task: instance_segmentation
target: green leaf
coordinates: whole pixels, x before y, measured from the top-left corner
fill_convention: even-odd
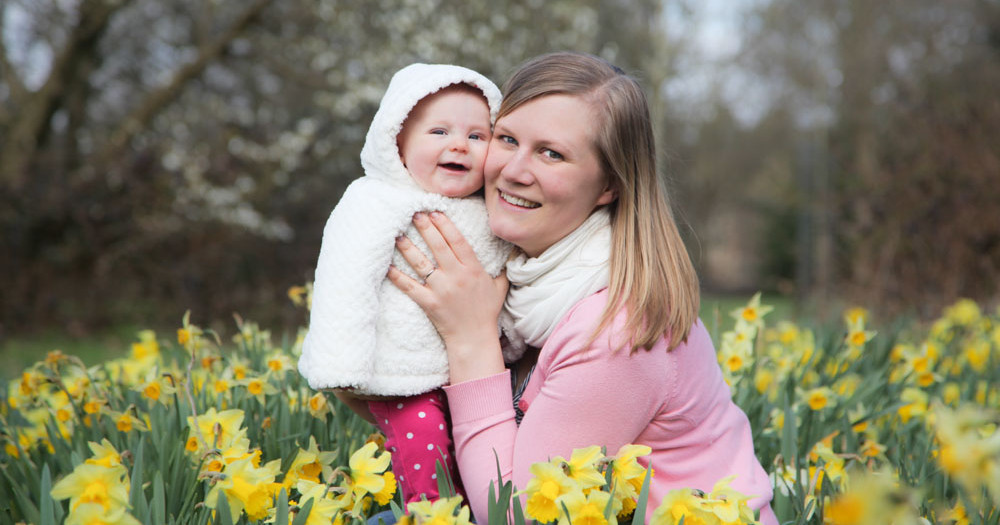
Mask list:
[[[41,525],[56,525],[55,508],[54,510],[55,503],[51,495],[51,476],[48,464],[44,464],[40,485],[41,500],[40,509],[40,521]]]
[[[506,506],[496,498],[496,484],[492,479],[489,486],[488,501],[488,523],[507,523],[506,518]]]
[[[216,509],[217,525],[234,525],[233,519],[230,510],[228,500],[224,491],[220,491],[216,505]]]
[[[150,506],[151,525],[153,525],[165,523],[165,492],[162,473],[158,471],[154,477],[153,490],[153,495]]]
[[[315,499],[311,498],[301,507],[294,520],[292,525],[305,525],[308,520],[311,509],[314,503]]]
[[[493,524],[508,523],[508,511],[511,501],[511,495],[513,491],[513,486],[511,481],[502,484],[499,494],[496,498],[495,482],[491,480],[489,488],[488,513],[488,523]],[[497,472],[496,482],[502,481],[502,474],[499,463],[499,459],[494,450],[495,461]]]
[[[135,457],[131,473],[131,478],[129,500],[132,507],[131,512],[137,516],[144,516],[148,514],[148,505],[143,490],[144,447],[144,439],[139,439],[136,446]]]
[[[445,498],[454,496],[458,493],[455,489],[453,481],[450,476],[450,473],[445,469],[443,464],[444,458],[443,453],[439,451],[442,455],[442,459],[435,459],[435,468],[439,497]]]
[[[288,503],[288,495],[284,488],[282,488],[279,493],[277,503],[275,509],[275,518],[274,525],[288,525],[289,508]]]
[[[519,497],[516,496],[511,499],[512,511],[514,518],[514,525],[525,525],[526,521],[521,505]]]
[[[647,468],[643,483],[638,498],[636,507],[634,511],[632,523],[634,525],[642,525],[645,521],[646,511],[649,495],[649,488],[652,470],[651,468]],[[605,516],[606,518],[610,516],[609,512],[611,500],[609,500],[609,506],[605,511]]]
[[[389,504],[392,511],[397,520],[405,514],[405,512],[395,500],[390,500]]]

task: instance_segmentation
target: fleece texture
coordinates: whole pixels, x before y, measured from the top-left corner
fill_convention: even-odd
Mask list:
[[[311,317],[298,367],[312,388],[349,388],[361,394],[402,396],[421,394],[448,382],[448,363],[442,339],[418,306],[385,278],[390,263],[414,278],[419,278],[395,249],[395,238],[404,234],[430,257],[430,252],[411,222],[414,212],[438,210],[445,213],[473,247],[488,274],[495,276],[501,272],[512,246],[492,235],[482,197],[449,198],[421,190],[401,162],[396,139],[407,116],[420,99],[453,84],[464,83],[482,90],[494,121],[502,95],[494,83],[475,71],[454,65],[413,64],[400,70],[392,78],[368,132],[360,157],[365,174],[351,184],[332,212],[325,227],[314,282]]]

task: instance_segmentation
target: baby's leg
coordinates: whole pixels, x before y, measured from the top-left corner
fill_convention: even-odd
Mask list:
[[[459,485],[455,465],[443,391],[436,390],[421,395],[388,401],[369,401],[369,407],[376,420],[376,424],[386,437],[385,447],[392,455],[392,467],[400,486],[405,503],[424,499],[433,500],[439,498],[435,462],[440,460],[456,486]]]

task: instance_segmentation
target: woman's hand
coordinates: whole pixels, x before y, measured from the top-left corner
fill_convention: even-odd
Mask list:
[[[451,382],[457,383],[502,372],[504,368],[499,342],[497,322],[509,284],[503,272],[494,279],[484,270],[475,253],[462,234],[442,212],[415,213],[413,223],[427,244],[439,265],[435,268],[432,261],[404,236],[397,239],[397,248],[418,275],[424,276],[423,284],[390,266],[388,279],[422,308],[443,339],[448,353]]]

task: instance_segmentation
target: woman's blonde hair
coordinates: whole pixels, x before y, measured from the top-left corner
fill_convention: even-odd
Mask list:
[[[633,352],[640,348],[650,349],[666,333],[669,337],[668,349],[673,349],[686,339],[697,318],[699,305],[698,279],[673,217],[664,186],[657,173],[655,145],[647,100],[637,81],[604,59],[581,53],[559,52],[539,56],[523,64],[505,83],[498,120],[528,101],[555,94],[579,96],[591,104],[600,119],[595,125],[595,146],[604,172],[617,192],[617,199],[608,205],[612,228],[610,263],[609,301],[594,335],[604,330],[623,307],[628,314],[623,343]]]

